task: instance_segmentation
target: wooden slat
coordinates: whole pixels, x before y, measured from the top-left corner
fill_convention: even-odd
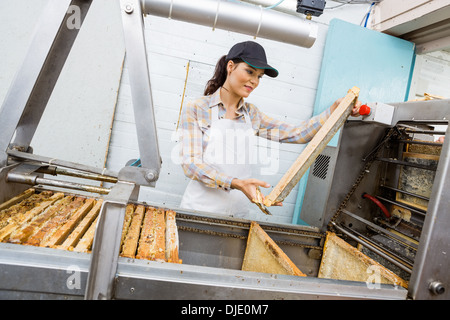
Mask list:
[[[121,242],[121,247],[122,247],[126,237],[132,219],[132,215],[133,215],[135,209],[135,205],[131,204],[129,204],[126,206],[126,210],[125,214],[123,227],[122,231]]]
[[[360,89],[356,87],[353,87],[342,100],[335,110],[309,143],[272,191],[264,200],[264,205],[271,206],[277,202],[281,202],[288,196],[291,191],[300,180],[303,175],[323,150],[339,129],[345,122],[351,113],[354,104],[359,94]]]
[[[252,222],[251,225],[247,242],[247,245],[242,266],[242,270],[247,271],[292,275],[301,276],[305,276],[281,249],[267,234],[256,222]]]
[[[97,217],[100,211],[103,201],[104,200],[98,200],[93,207],[89,212],[78,225],[75,229],[60,246],[57,246],[58,249],[70,250],[72,248],[77,244],[79,240],[84,234],[92,224]]]
[[[35,189],[31,188],[24,191],[24,192],[17,196],[16,196],[1,204],[0,205],[0,211],[7,209],[16,204],[29,197],[35,193]],[[1,213],[0,215],[1,217]]]
[[[28,222],[30,220],[35,216],[39,214],[43,211],[48,207],[58,200],[64,197],[64,193],[56,193],[49,198],[39,204],[39,205],[28,211],[19,217],[15,217],[17,218],[12,220],[9,224],[0,230],[0,241],[4,240],[17,228],[24,223]]]
[[[144,215],[145,211],[145,207],[142,205],[138,205],[133,215],[130,227],[123,245],[122,250],[122,256],[129,258],[134,258],[135,256],[140,234],[142,222]]]
[[[175,218],[177,214],[171,210],[167,210],[165,216],[166,214],[166,244],[165,257],[167,262],[178,263],[183,262],[179,258],[179,247],[178,232]]]
[[[52,239],[48,244],[52,246],[61,244],[64,240],[69,234],[84,217],[92,207],[95,202],[95,199],[87,199],[82,206],[78,208],[68,221],[67,221],[53,234]],[[50,231],[49,229],[53,227],[49,222],[48,226],[41,228],[41,230],[28,240],[26,244],[37,246],[39,246],[41,241],[49,237]],[[56,220],[54,223],[58,223]]]
[[[7,242],[16,243],[21,243],[25,242],[32,236],[39,231],[40,227],[46,223],[47,221],[51,220],[53,216],[62,210],[70,203],[71,203],[74,197],[72,196],[67,196],[57,201],[52,205],[46,208],[43,212],[31,219],[28,223],[24,224],[14,231],[10,236]]]
[[[37,206],[42,202],[50,197],[54,193],[48,192],[44,192],[32,195],[19,203],[1,211],[0,214],[0,230],[6,226],[10,223],[20,220],[23,214]]]
[[[39,194],[32,194],[27,198],[1,211],[0,222],[9,227],[4,230],[9,232],[5,239],[11,242],[29,245],[54,248],[84,252],[90,252],[92,246],[99,214],[103,201],[92,198],[78,197],[70,195],[65,197],[62,193],[51,199],[53,204],[45,202],[54,194],[50,192],[43,192]],[[179,244],[175,211],[141,205],[127,204],[121,238],[121,256],[132,258],[183,263],[179,256]]]
[[[88,229],[84,234],[77,244],[73,249],[73,251],[80,252],[88,252],[91,250],[94,238],[96,227],[99,218],[98,214],[95,219]]]
[[[137,253],[136,258],[141,259],[152,259],[151,249],[153,244],[155,240],[154,236],[154,216],[156,213],[156,208],[147,208],[144,219],[143,220],[141,232],[139,241],[139,245]]]
[[[165,227],[166,229],[165,222],[165,211],[162,209],[157,209],[155,216],[155,222],[154,229],[155,241],[154,245],[152,249],[152,255],[154,255],[153,259],[157,261],[165,261]]]
[[[138,250],[136,258],[141,259],[147,259],[152,260],[165,261],[165,219],[164,210],[155,208],[149,207],[146,211],[145,217],[142,225],[142,229],[140,237]]]

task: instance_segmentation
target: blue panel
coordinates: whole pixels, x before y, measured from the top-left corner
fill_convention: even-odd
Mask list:
[[[359,100],[363,102],[398,102],[405,101],[408,97],[410,84],[415,58],[415,44],[410,42],[337,19],[333,19],[330,24],[327,36],[314,108],[314,116],[328,108],[337,99],[344,96],[351,87],[356,86],[360,88]],[[300,182],[298,196],[293,218],[293,223],[303,224],[299,217],[307,178],[306,174]],[[334,138],[330,141],[329,146],[337,146],[339,134],[336,134]]]
[[[326,42],[314,109],[314,115],[322,112],[338,98],[344,96],[351,87],[356,86],[361,89],[360,100],[364,102],[401,102],[407,99],[409,92],[410,81],[414,60],[414,43],[368,29],[333,18],[330,24]]]

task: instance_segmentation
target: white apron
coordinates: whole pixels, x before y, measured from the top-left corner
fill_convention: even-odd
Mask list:
[[[217,171],[236,178],[243,179],[251,178],[252,172],[252,165],[254,162],[252,158],[256,138],[253,131],[250,117],[244,108],[244,113],[245,123],[241,123],[230,119],[218,119],[218,105],[211,108],[211,125],[209,133],[209,140],[203,154],[203,161],[216,169]],[[241,191],[233,189],[228,191],[207,187],[203,183],[196,180],[191,180],[188,185],[183,196],[180,206],[182,208],[209,212],[231,216],[244,218],[248,214],[250,201]]]

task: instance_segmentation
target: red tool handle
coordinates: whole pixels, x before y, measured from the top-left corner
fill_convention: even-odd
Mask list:
[[[371,109],[368,105],[364,104],[363,106],[362,104],[359,110],[360,115],[370,115],[371,111]]]

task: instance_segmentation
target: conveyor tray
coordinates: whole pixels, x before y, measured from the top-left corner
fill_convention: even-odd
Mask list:
[[[405,299],[407,290],[386,285],[375,291],[368,288],[364,282],[357,282],[315,278],[320,260],[308,257],[311,251],[319,249],[320,235],[300,226],[285,227],[276,225],[264,226],[270,235],[308,276],[304,277],[260,273],[240,270],[249,222],[184,212],[176,213],[177,218],[175,230],[179,231],[181,261],[178,257],[178,234],[168,227],[167,218],[175,215],[172,210],[158,208],[143,204],[128,204],[121,238],[122,244],[117,269],[113,298],[118,299],[314,299],[346,298]],[[13,201],[0,206],[0,299],[80,299],[84,296],[92,254],[91,249],[101,199],[48,191],[37,192],[29,189],[28,194],[15,197]],[[158,255],[162,245],[151,247],[159,235],[149,232],[157,230],[157,225],[151,226],[151,221],[156,221],[163,211],[165,218],[165,234],[169,234],[165,241],[164,256]]]

